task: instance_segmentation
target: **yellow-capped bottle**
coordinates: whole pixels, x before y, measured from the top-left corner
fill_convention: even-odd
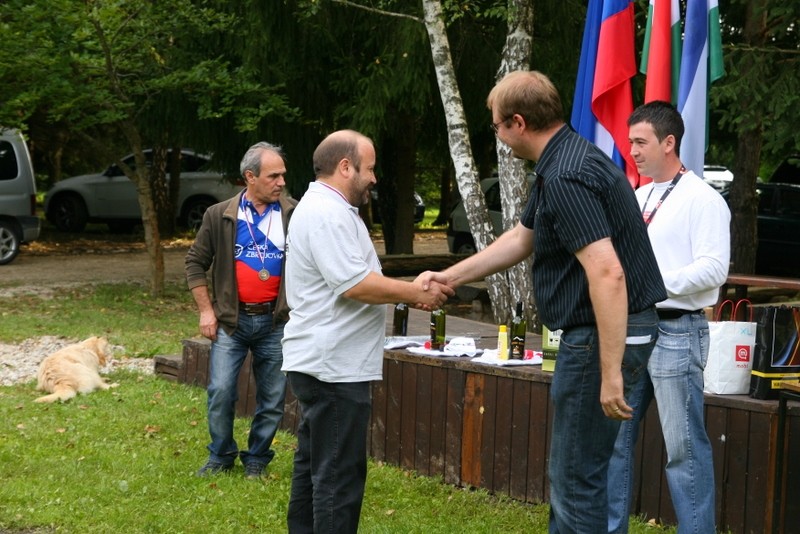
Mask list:
[[[501,360],[509,360],[508,341],[508,333],[506,325],[500,325],[498,332],[498,352],[497,357]]]

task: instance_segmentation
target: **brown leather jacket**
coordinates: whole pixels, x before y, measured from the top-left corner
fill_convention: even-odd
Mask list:
[[[212,206],[205,212],[201,226],[185,259],[185,274],[189,290],[202,285],[209,285],[209,280],[206,273],[211,270],[210,280],[212,305],[218,321],[229,335],[234,332],[238,323],[238,293],[235,269],[234,250],[237,222],[237,212],[241,199],[241,193],[232,198]],[[286,301],[285,290],[282,277],[275,309],[273,313],[273,326],[277,320],[288,321],[289,308]],[[288,230],[289,219],[298,201],[284,195],[279,200],[284,233]]]

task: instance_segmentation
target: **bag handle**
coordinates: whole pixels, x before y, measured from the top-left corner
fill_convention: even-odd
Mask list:
[[[732,318],[732,320],[738,320],[739,311],[739,307],[743,305],[744,314],[742,320],[748,322],[753,322],[753,309],[752,304],[750,300],[745,298],[737,301],[734,307]]]
[[[727,299],[720,303],[717,309],[716,318],[717,322],[726,320],[731,321],[737,321],[738,319],[740,306],[742,306],[743,316],[743,320],[747,322],[753,322],[753,309],[751,301],[745,298],[736,301],[735,304],[733,300]],[[727,306],[730,306],[730,317],[727,319],[722,319],[723,311]]]
[[[723,321],[722,317],[723,311],[728,304],[731,308],[729,321],[735,317],[735,305],[733,301],[729,299],[726,299],[719,304],[717,311],[715,320],[718,322]]]

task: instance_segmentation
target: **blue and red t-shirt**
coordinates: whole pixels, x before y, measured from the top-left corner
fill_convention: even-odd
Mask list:
[[[280,206],[278,202],[269,204],[263,214],[259,215],[249,200],[244,198],[239,208],[235,249],[234,253],[239,302],[256,303],[271,301],[277,298],[281,280],[285,243]],[[258,274],[265,269],[270,275],[263,281]]]

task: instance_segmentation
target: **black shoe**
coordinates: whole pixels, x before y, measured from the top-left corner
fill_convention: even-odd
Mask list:
[[[250,463],[244,465],[245,473],[245,477],[248,479],[258,479],[268,474],[268,470],[266,465],[258,463]]]
[[[213,460],[209,460],[206,464],[197,471],[196,476],[201,477],[205,477],[211,475],[216,475],[221,473],[230,471],[233,466],[228,464],[223,464],[219,462]]]

